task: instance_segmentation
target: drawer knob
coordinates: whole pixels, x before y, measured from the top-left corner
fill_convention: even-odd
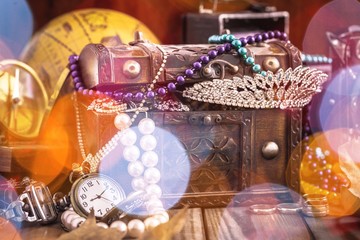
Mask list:
[[[265,159],[269,160],[274,158],[278,155],[279,151],[279,147],[275,142],[269,141],[263,144],[262,150],[262,154]]]

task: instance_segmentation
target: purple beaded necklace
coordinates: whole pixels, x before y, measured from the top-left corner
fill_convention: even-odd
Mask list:
[[[252,66],[252,70],[255,74],[259,73],[265,76],[266,72],[261,70],[260,65],[255,63],[255,59],[247,55],[246,45],[263,42],[272,39],[277,39],[285,41],[287,40],[287,34],[279,31],[269,31],[264,33],[256,34],[253,36],[242,37],[238,39],[233,34],[214,35],[209,38],[209,43],[216,44],[220,44],[210,51],[205,55],[203,55],[181,74],[176,77],[176,82],[171,82],[167,84],[167,86],[160,87],[155,90],[152,88],[148,88],[145,94],[142,92],[138,92],[134,94],[130,92],[125,93],[116,91],[112,92],[103,92],[91,89],[86,89],[82,80],[78,63],[79,56],[75,55],[71,55],[69,58],[69,67],[71,75],[72,76],[75,90],[85,95],[94,96],[104,96],[111,97],[118,101],[123,101],[128,103],[133,102],[141,102],[144,98],[152,99],[156,97],[156,96],[163,97],[169,92],[175,92],[177,89],[177,85],[181,85],[185,84],[187,78],[192,78],[194,74],[202,69],[202,67],[217,57],[234,49],[239,55],[246,65]],[[167,56],[165,52],[163,56]]]

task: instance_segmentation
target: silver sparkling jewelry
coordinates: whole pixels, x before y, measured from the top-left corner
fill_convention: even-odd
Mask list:
[[[88,107],[87,110],[96,111],[94,112],[101,113],[116,113],[125,111],[127,108],[127,104],[125,103],[119,103],[113,99],[109,98],[95,98]]]
[[[166,100],[159,103],[155,103],[154,106],[157,109],[161,111],[174,111],[181,112],[186,111],[184,112],[190,111],[190,108],[186,105],[180,102],[181,101],[177,101],[170,99],[168,100]]]
[[[309,103],[313,95],[321,90],[321,85],[328,79],[326,74],[318,70],[300,66],[294,69],[289,68],[285,71],[280,69],[275,73],[268,71],[266,76],[257,73],[254,77],[248,76],[244,76],[241,78],[235,77],[232,79],[215,79],[211,81],[206,81],[194,84],[194,86],[188,88],[183,91],[183,96],[198,101],[219,104],[223,105],[250,108],[279,108],[283,109],[293,107],[302,107]]]

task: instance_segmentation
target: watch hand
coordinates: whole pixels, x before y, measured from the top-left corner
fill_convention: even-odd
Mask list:
[[[99,199],[100,199],[100,198],[110,202],[112,202],[110,199],[103,197],[99,195],[97,195]]]
[[[90,201],[94,201],[96,199],[100,199],[104,193],[108,188],[107,186],[100,194],[96,194],[96,197],[92,199],[90,199]]]
[[[101,197],[98,197],[98,195],[94,198],[90,199],[90,201],[94,201],[95,199],[99,199]]]

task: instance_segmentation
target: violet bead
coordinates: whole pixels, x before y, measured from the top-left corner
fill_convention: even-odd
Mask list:
[[[225,51],[227,52],[231,51],[232,47],[230,43],[226,43],[225,45],[224,43]]]
[[[71,76],[74,78],[78,76],[79,76],[79,72],[75,70],[76,71],[73,71],[71,72]]]
[[[260,34],[256,34],[255,37],[255,42],[259,43],[260,42],[263,40],[262,36]]]
[[[83,95],[88,95],[88,91],[90,91],[88,89],[84,89],[82,92]]]
[[[170,82],[167,86],[170,92],[174,92],[176,89],[176,85],[175,84],[171,82],[171,84]]]
[[[248,36],[246,39],[248,44],[253,44],[255,42],[255,38],[252,36]]]
[[[69,63],[72,64],[76,63],[78,60],[78,56],[76,55],[70,55],[69,58]]]
[[[219,46],[215,49],[218,51],[218,54],[223,54],[225,51],[225,47],[223,46]]]
[[[82,86],[78,88],[76,88],[78,89],[76,90],[80,92],[84,90],[84,87]]]
[[[248,43],[246,38],[242,37],[240,38],[239,39],[241,43],[242,48],[243,47],[247,45],[247,43]]]
[[[196,61],[196,62],[193,63],[193,66],[195,70],[197,70],[201,69],[202,66],[201,63]]]
[[[98,90],[96,90],[95,95],[99,96],[102,95],[102,92]]]
[[[113,94],[114,99],[117,100],[122,100],[123,98],[123,93],[121,92],[117,92]]]
[[[113,93],[109,91],[106,91],[104,94],[109,97],[112,97]],[[130,92],[130,94],[131,94],[131,93]]]
[[[216,50],[212,50],[208,52],[208,55],[210,58],[211,59],[216,57],[218,52]]]
[[[209,62],[210,61],[209,56],[205,55],[203,55],[200,57],[200,61],[205,64]]]
[[[275,37],[275,35],[273,31],[268,31],[267,33],[269,38],[267,39],[271,39]]]
[[[79,82],[75,84],[75,89],[80,89],[78,88],[83,87],[83,84],[81,82]]]
[[[73,77],[73,82],[76,83],[80,83],[81,81],[80,77],[75,77],[74,79]]]
[[[166,90],[163,88],[159,88],[157,91],[160,96],[164,96],[166,94]]]
[[[89,97],[90,96],[93,96],[94,94],[94,90],[90,89],[88,92]]]
[[[73,71],[77,69],[78,67],[78,65],[74,63],[75,64],[71,64],[70,66],[70,70]]]
[[[153,99],[155,97],[155,93],[153,91],[149,91],[146,93],[146,97],[150,99]]]
[[[274,33],[274,37],[276,38],[280,38],[281,34],[281,32],[277,30],[275,30]]]
[[[264,39],[264,41],[269,39],[269,37],[268,33],[264,32],[263,34],[262,32],[262,36],[261,34],[263,41]]]
[[[137,92],[134,97],[134,100],[137,102],[141,102],[144,98],[144,94],[140,92]]]
[[[185,82],[185,78],[182,76],[177,76],[176,80],[178,84],[183,85]]]
[[[186,69],[185,71],[185,75],[188,77],[192,77],[194,73],[195,72],[191,69]]]
[[[288,38],[286,33],[284,31],[282,34],[281,32],[280,39],[281,40],[286,41],[287,39]]]
[[[126,101],[127,102],[131,100],[133,96],[133,94],[131,93],[125,93],[124,95],[124,99],[123,97],[124,101]]]

